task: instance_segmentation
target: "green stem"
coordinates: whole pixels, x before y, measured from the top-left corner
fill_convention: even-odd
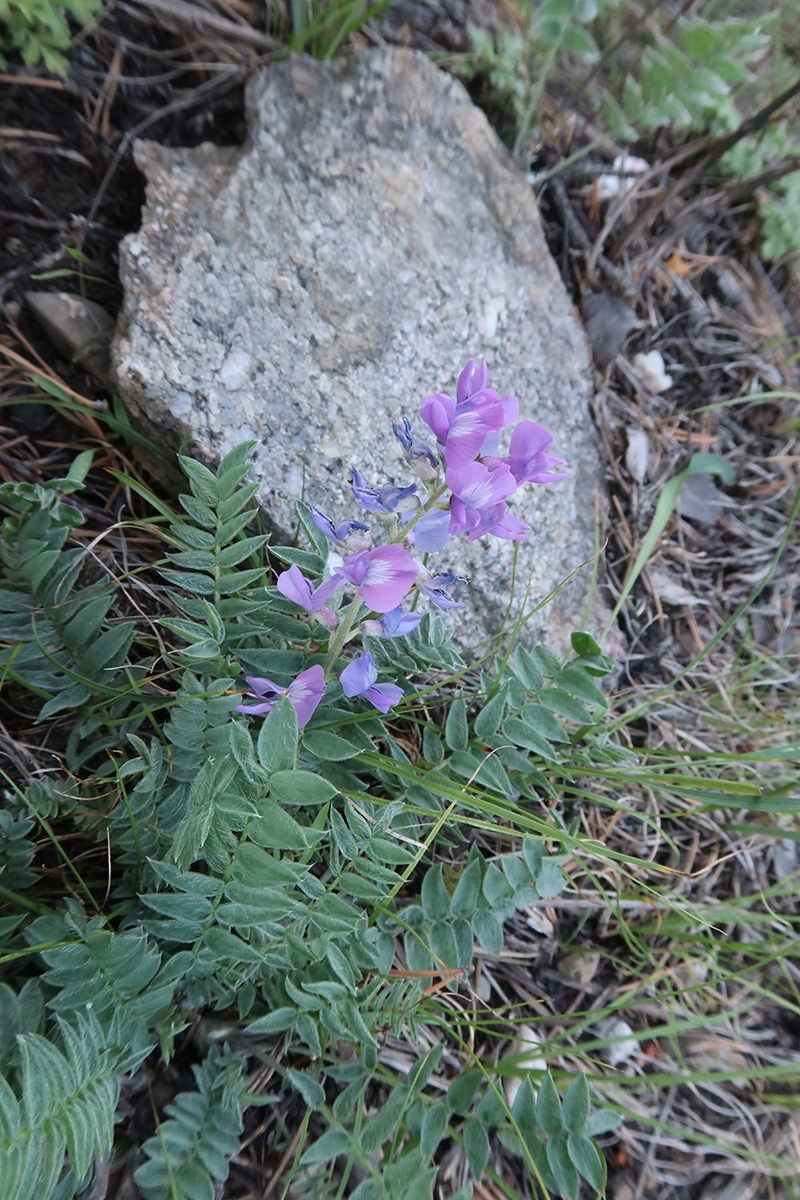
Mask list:
[[[531,91],[520,122],[512,153],[515,160],[521,162],[523,148],[530,134],[535,116],[542,97],[546,81],[554,62],[557,53],[561,46],[560,37],[550,46],[536,82]]]
[[[332,634],[324,665],[324,670],[326,681],[330,676],[335,662],[352,628],[361,607],[361,598],[357,595],[337,628]]]
[[[431,493],[427,501],[414,514],[412,518],[398,529],[393,537],[389,539],[389,544],[395,544],[403,541],[421,518],[430,512],[448,489],[446,484],[442,484]]]
[[[358,615],[362,604],[360,597],[357,595],[337,628],[332,634],[324,664],[324,670],[326,681],[330,678],[334,665],[339,654],[347,640]],[[416,511],[410,521],[401,526],[387,544],[396,544],[404,540],[417,522],[425,515],[433,509],[447,490],[447,485],[443,484],[433,490],[425,504]]]

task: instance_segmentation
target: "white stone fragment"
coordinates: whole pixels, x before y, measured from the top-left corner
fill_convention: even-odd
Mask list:
[[[630,1060],[639,1051],[639,1041],[631,1036],[633,1030],[629,1023],[622,1019],[614,1017],[607,1017],[600,1021],[596,1027],[597,1037],[602,1038],[617,1039],[599,1052],[604,1061],[614,1068]]]
[[[639,427],[631,425],[626,428],[627,440],[627,446],[625,458],[625,464],[627,469],[636,482],[642,485],[646,481],[649,461],[650,446],[649,439],[645,431]]]
[[[603,201],[611,199],[627,191],[638,176],[648,169],[649,165],[646,160],[633,156],[616,156],[613,162],[612,167],[613,174],[601,174],[597,180],[597,195],[599,200]]]
[[[663,357],[657,349],[646,354],[640,353],[633,358],[632,364],[642,383],[651,391],[655,393],[661,393],[669,389],[673,383],[673,379],[665,370],[665,365]]]

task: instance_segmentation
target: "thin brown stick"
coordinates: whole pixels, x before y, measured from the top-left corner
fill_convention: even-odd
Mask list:
[[[7,74],[0,74],[0,84],[6,83],[14,85],[33,86],[52,89],[53,90],[66,90],[64,82],[60,80],[38,78],[34,76]]]
[[[800,78],[752,117],[742,122],[738,128],[731,133],[717,139],[708,153],[685,174],[676,179],[669,189],[655,197],[649,206],[630,223],[617,239],[610,251],[610,258],[617,259],[635,235],[645,229],[674,197],[697,179],[743,138],[764,127],[772,116],[790,100],[800,93]]]
[[[195,27],[208,29],[219,34],[239,39],[264,50],[275,49],[276,41],[268,35],[245,24],[241,24],[183,0],[135,0],[136,4],[171,18],[188,23]]]
[[[269,1183],[262,1192],[261,1200],[268,1200],[277,1187],[289,1161],[296,1149],[297,1144],[303,1131],[303,1127],[301,1124],[295,1132],[290,1143],[283,1155]]]

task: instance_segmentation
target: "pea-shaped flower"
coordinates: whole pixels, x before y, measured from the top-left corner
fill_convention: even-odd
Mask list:
[[[390,544],[371,550],[345,556],[343,565],[336,568],[336,573],[356,586],[359,596],[374,612],[385,613],[393,610],[412,587],[417,575],[418,568],[408,551],[398,544]]]
[[[377,684],[377,670],[369,650],[364,652],[340,673],[340,680],[345,695],[350,698],[362,696],[383,713],[400,701],[404,692],[398,685],[387,683]]]

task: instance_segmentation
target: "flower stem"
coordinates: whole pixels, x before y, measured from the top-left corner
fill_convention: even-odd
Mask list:
[[[361,607],[362,601],[357,594],[350,607],[337,628],[332,634],[324,664],[324,672],[326,681],[330,678],[334,664],[349,635]]]
[[[403,541],[419,520],[433,509],[444,494],[448,490],[446,484],[442,484],[439,488],[432,492],[425,504],[416,511],[411,519],[398,530],[393,537],[389,539],[389,544],[395,544]]]

